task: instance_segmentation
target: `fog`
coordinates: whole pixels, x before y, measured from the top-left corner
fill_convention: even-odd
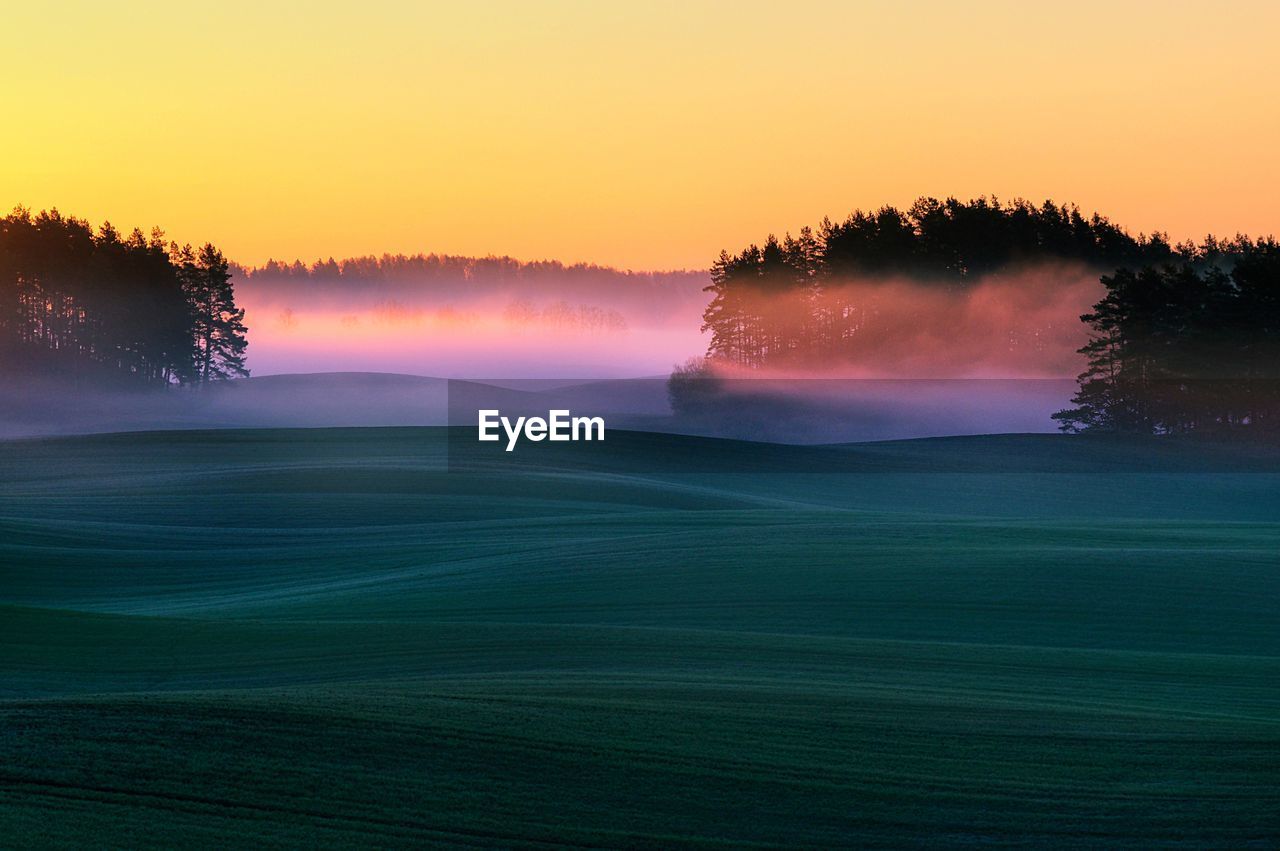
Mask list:
[[[941,377],[1038,378],[1075,377],[1084,365],[1078,351],[1087,339],[1080,318],[1103,294],[1098,273],[1082,266],[1042,266],[988,276],[964,290],[950,290],[934,285],[901,280],[845,284],[843,298],[851,304],[864,305],[869,314],[866,339],[855,348],[855,361],[842,365],[843,372],[869,376],[911,378]]]
[[[1076,351],[1087,339],[1079,318],[1101,294],[1097,273],[1080,267],[1042,266],[988,277],[961,289],[899,278],[846,281],[828,288],[825,297],[846,307],[850,333],[836,354],[753,370],[718,362],[711,373],[720,384],[712,406],[672,411],[665,377],[674,365],[706,351],[709,335],[701,332],[705,277],[682,272],[668,279],[623,276],[559,285],[555,277],[470,285],[426,286],[410,281],[315,282],[246,280],[238,288],[250,331],[249,363],[255,377],[197,389],[110,391],[92,382],[9,381],[0,386],[0,436],[213,427],[436,425],[469,421],[457,405],[491,398],[524,414],[565,406],[579,413],[606,414],[611,427],[802,443],[837,442],[996,432],[1049,432],[1057,428],[1049,415],[1068,405],[1082,360]],[[758,296],[751,308],[768,318],[793,316],[801,306],[795,298]],[[473,379],[469,385],[446,382],[447,377]]]
[[[829,443],[998,432],[1045,432],[1055,430],[1049,416],[1069,399],[1073,383],[1064,379],[891,380],[883,379],[743,379],[721,383],[713,407],[690,413],[672,412],[666,378],[596,380],[495,378],[478,381],[458,381],[382,373],[324,373],[257,377],[225,382],[206,388],[123,390],[39,382],[0,385],[0,438],[170,429],[474,425],[479,408],[495,408],[510,416],[544,416],[553,408],[604,417],[610,430],[627,429],[789,443]]]
[[[391,302],[339,310],[276,308],[247,301],[246,320],[251,336],[248,365],[255,374],[343,371],[389,372],[449,377],[496,375],[527,378],[565,376],[597,378],[665,374],[671,365],[705,349],[705,336],[700,333],[700,308],[692,308],[662,321],[637,321],[611,309],[554,300],[541,306],[535,301],[451,303],[441,307]]]
[[[802,294],[741,293],[736,297],[741,309],[802,343],[793,350],[766,359],[763,366],[742,367],[732,350],[713,362],[718,375],[736,378],[752,377],[969,378],[1075,378],[1085,363],[1078,350],[1088,339],[1080,318],[1104,293],[1097,272],[1078,265],[1040,265],[993,275],[965,285],[878,278],[847,280],[825,285],[814,309]],[[806,348],[804,322],[817,329],[822,341]],[[744,359],[754,354],[747,342]]]
[[[241,275],[235,287],[250,330],[249,368],[256,374],[338,371],[391,372],[446,377],[507,376],[512,377],[665,375],[673,363],[705,350],[705,336],[699,331],[708,275],[696,272],[632,273],[592,266],[566,266],[556,263],[522,263],[504,258],[419,257],[344,261],[341,269],[287,272],[269,269]]]
[[[462,281],[277,281],[250,277],[237,285],[250,333],[249,366],[256,375],[340,371],[388,372],[445,377],[562,377],[597,378],[665,375],[672,365],[705,352],[710,336],[700,331],[707,278],[690,272],[642,278],[602,272],[586,282],[565,271],[560,279],[546,273],[530,279]],[[772,365],[764,374],[905,378],[942,377],[1075,377],[1083,363],[1077,351],[1086,339],[1079,318],[1102,294],[1097,272],[1081,266],[1043,265],[987,277],[962,289],[901,278],[845,281],[825,287],[823,298],[847,311],[847,336],[836,354]],[[747,299],[749,310],[767,317],[799,316],[806,309],[803,295],[759,295]]]
[[[445,425],[446,382],[440,379],[376,373],[331,373],[327,374],[267,376],[221,382],[204,387],[126,388],[45,380],[0,381],[0,437],[13,437],[173,429]]]
[[[551,408],[604,415],[611,427],[770,442],[813,444],[933,437],[961,434],[1056,431],[1051,415],[1068,402],[1075,384],[1071,379],[870,379],[848,378],[750,378],[704,380],[702,405],[672,408],[665,379],[626,379],[562,384],[540,381],[449,382],[448,395],[450,423],[474,428],[478,409],[497,409],[510,416],[544,416]]]

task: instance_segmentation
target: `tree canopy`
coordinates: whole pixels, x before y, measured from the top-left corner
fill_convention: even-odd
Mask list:
[[[1088,340],[1080,352],[1088,359],[1072,408],[1054,416],[1064,429],[1143,433],[1280,432],[1280,249],[1273,238],[1253,240],[1243,236],[1172,245],[1163,233],[1135,237],[1096,213],[1086,217],[1074,206],[980,198],[966,202],[921,198],[905,211],[887,206],[873,212],[856,211],[840,223],[824,220],[818,227],[753,244],[735,254],[723,251],[714,265],[703,329],[711,332],[708,360],[748,367],[841,365],[894,343],[884,335],[901,332],[901,325],[889,325],[855,282],[906,279],[921,287],[960,292],[995,272],[1061,261],[1097,271],[1106,295],[1082,318]],[[672,387],[678,390],[707,369],[684,367]]]
[[[1080,351],[1089,358],[1072,408],[1054,415],[1064,429],[1136,433],[1279,432],[1280,421],[1280,245],[1270,239],[1238,244],[1225,252],[1203,252],[1180,263],[1120,270],[1101,279],[1107,293],[1083,319],[1090,331],[1090,340]]]
[[[1008,203],[986,197],[967,201],[920,198],[905,212],[889,205],[873,212],[856,211],[839,223],[824,218],[816,230],[804,227],[797,236],[769,237],[734,254],[723,250],[712,267],[711,299],[704,312],[703,330],[711,332],[708,357],[747,367],[821,363],[848,360],[877,328],[867,304],[845,285],[858,280],[902,278],[939,288],[960,289],[998,270],[1048,261],[1073,262],[1106,271],[1133,264],[1169,262],[1189,247],[1173,247],[1163,234],[1134,237],[1096,212],[1087,218],[1074,206],[1016,200]]]
[[[237,309],[227,261],[212,244],[198,249],[166,243],[158,228],[148,235],[137,229],[124,237],[108,222],[95,231],[86,221],[51,210],[33,214],[21,207],[0,220],[0,366],[10,373],[112,376],[149,384],[195,383],[249,374],[243,363],[247,344],[243,310]]]

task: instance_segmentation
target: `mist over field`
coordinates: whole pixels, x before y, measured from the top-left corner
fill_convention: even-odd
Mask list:
[[[932,378],[1074,378],[1084,363],[1078,351],[1087,338],[1079,319],[1103,293],[1098,271],[1082,264],[1036,264],[989,274],[963,287],[905,276],[865,277],[825,282],[819,297],[838,306],[846,322],[840,353],[826,358],[807,358],[773,368],[733,369],[732,364],[722,364],[717,371],[738,378],[753,376],[802,376],[911,379]],[[751,310],[765,316],[799,315],[807,298],[789,293],[776,295],[765,292],[754,296]]]
[[[425,258],[416,263],[376,262],[360,276],[354,268],[342,276],[325,267],[271,267],[243,274],[236,291],[253,339],[248,361],[255,374],[367,371],[465,378],[485,376],[611,378],[663,375],[675,364],[706,351],[708,335],[702,331],[706,273],[625,273],[597,268],[454,258],[429,266]],[[854,278],[824,285],[823,294],[847,306],[859,337],[856,348],[835,359],[803,362],[768,373],[777,376],[832,376],[872,378],[1071,378],[1079,371],[1084,334],[1078,318],[1101,294],[1097,270],[1080,264],[1043,264],[991,274],[962,289],[903,276]],[[761,314],[784,315],[797,312],[802,295],[761,292],[753,309]]]
[[[172,429],[460,425],[473,429],[478,408],[494,408],[512,416],[544,416],[552,408],[605,417],[610,430],[626,429],[802,444],[829,443],[1005,432],[1054,432],[1051,415],[1069,399],[1073,385],[1069,379],[743,379],[724,382],[725,395],[713,414],[673,412],[666,378],[606,379],[529,379],[515,376],[466,381],[390,373],[338,372],[263,376],[227,381],[201,390],[81,387],[72,391],[59,382],[0,383],[0,438]]]
[[[798,443],[836,442],[977,433],[1053,431],[1050,415],[1069,403],[1084,333],[1078,318],[1099,295],[1097,273],[1082,265],[1048,264],[992,274],[962,289],[902,276],[830,282],[823,294],[848,306],[855,335],[840,357],[753,370],[718,361],[712,368],[728,389],[715,415],[673,416],[665,380],[674,365],[706,352],[708,335],[701,331],[705,273],[624,273],[599,268],[458,259],[442,271],[423,259],[396,264],[386,259],[343,274],[288,266],[238,274],[237,295],[252,339],[247,361],[254,376],[195,388],[124,388],[83,380],[71,390],[54,380],[0,381],[0,435],[11,436],[166,428],[443,425],[447,378],[474,379],[476,383],[555,379],[575,389],[519,393],[485,390],[493,405],[532,414],[556,405],[610,416],[610,426]],[[796,294],[759,295],[753,311],[782,317],[797,310]]]
[[[343,371],[388,372],[451,377],[498,375],[527,378],[556,376],[613,377],[665,374],[673,363],[705,350],[706,342],[700,330],[706,272],[626,272],[602,267],[545,262],[523,263],[506,258],[416,257],[361,258],[303,266],[271,263],[257,270],[240,270],[236,294],[254,338],[249,364],[256,374]]]
[[[510,389],[508,382],[552,379],[573,392],[548,393],[544,387],[484,407],[518,408],[530,417],[555,407],[610,417],[610,427],[791,443],[828,443],[983,433],[1055,431],[1088,363],[1080,351],[1097,328],[1080,320],[1113,291],[1114,271],[1139,262],[1212,269],[1269,251],[1269,242],[1207,240],[1174,248],[1158,237],[1132,237],[1106,219],[1062,204],[921,198],[907,212],[888,207],[721,255],[706,271],[637,272],[584,264],[428,254],[371,256],[247,268],[228,261],[216,248],[181,249],[137,232],[123,241],[115,231],[54,213],[17,212],[3,221],[15,265],[11,357],[0,359],[0,434],[12,436],[174,428],[442,425],[450,379]],[[66,276],[51,245],[78,245],[75,262],[111,271],[96,287]],[[1196,297],[1226,303],[1205,277]],[[1256,290],[1247,263],[1233,292]],[[1186,326],[1189,315],[1170,316],[1160,328]],[[153,289],[126,288],[141,279]]]
[[[562,267],[521,278],[478,273],[450,278],[429,277],[418,261],[416,274],[398,278],[384,261],[378,279],[308,279],[315,298],[293,278],[250,276],[242,288],[254,334],[254,365],[270,364],[282,372],[379,371],[473,379],[476,383],[451,385],[477,397],[463,408],[489,407],[531,416],[555,406],[610,415],[612,426],[786,442],[815,443],[995,432],[1048,432],[1057,428],[1050,416],[1069,403],[1085,334],[1078,318],[1101,293],[1097,270],[1080,263],[1043,263],[992,273],[961,288],[905,275],[826,281],[817,296],[843,306],[849,336],[837,357],[797,360],[782,366],[750,369],[717,359],[708,368],[722,383],[713,409],[673,418],[664,379],[671,366],[706,351],[707,335],[700,332],[704,297],[699,275],[651,276],[575,272]],[[774,293],[762,290],[749,296],[748,313],[784,318],[811,310],[814,291]],[[364,398],[361,408],[370,416],[405,389],[388,383],[386,402]],[[536,379],[561,379],[573,387],[549,393]],[[515,389],[491,388],[488,379],[513,380]]]

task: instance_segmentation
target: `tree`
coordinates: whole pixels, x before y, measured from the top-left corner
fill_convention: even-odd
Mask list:
[[[816,232],[807,228],[780,241],[770,236],[762,246],[752,245],[737,254],[724,251],[712,267],[711,300],[704,313],[704,331],[711,331],[708,357],[751,368],[849,362],[877,343],[877,308],[850,282],[904,278],[944,289],[963,289],[984,276],[1016,264],[1049,261],[1073,261],[1096,267],[1101,274],[1123,266],[1170,261],[1177,255],[1161,235],[1135,238],[1097,213],[1085,218],[1076,207],[1043,202],[1039,207],[1021,199],[1008,203],[986,197],[970,200],[920,198],[906,211],[887,206],[872,212],[855,211],[842,222],[823,221]]]
[[[245,365],[245,354],[247,346],[247,330],[243,323],[245,311],[236,307],[229,263],[218,249],[207,243],[196,251],[189,245],[171,247],[171,255],[180,272],[184,291],[192,316],[192,334],[194,374],[197,381],[204,382],[247,376],[249,372]]]
[[[713,410],[722,387],[722,381],[715,376],[706,358],[694,357],[674,367],[667,381],[668,398],[673,411],[678,415],[688,416],[705,414]]]
[[[20,207],[0,221],[0,368],[22,375],[43,374],[166,385],[244,374],[245,336],[242,311],[236,310],[227,261],[211,246],[175,259],[157,228],[148,235],[136,229],[125,236],[108,222],[95,231],[85,221],[52,210],[33,214]]]
[[[1054,414],[1064,430],[1151,434],[1248,432],[1275,433],[1280,425],[1280,286],[1280,249],[1273,240],[1248,241],[1238,238],[1228,247],[1210,238],[1200,247],[1181,247],[1182,263],[1121,270],[1102,279],[1107,294],[1082,319],[1090,329],[1090,340],[1081,351],[1089,360],[1081,376],[1073,408]]]

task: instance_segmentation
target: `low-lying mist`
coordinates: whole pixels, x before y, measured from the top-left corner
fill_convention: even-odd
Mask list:
[[[1085,330],[1079,318],[1103,295],[1098,273],[1079,266],[1039,266],[1014,272],[993,274],[962,290],[942,290],[935,286],[903,281],[857,286],[845,297],[852,302],[867,301],[876,316],[867,326],[868,337],[852,351],[855,365],[874,375],[916,378],[930,377],[1039,378],[1075,377],[1084,364],[1078,351],[1085,341]]]
[[[271,266],[242,274],[235,287],[251,333],[249,365],[255,374],[362,370],[456,377],[495,375],[518,377],[574,376],[603,377],[665,374],[673,363],[705,350],[705,338],[700,329],[708,275],[696,272],[632,273],[592,266],[566,266],[556,263],[521,263],[505,258],[460,258],[431,256],[368,258],[311,268]]]
[[[721,383],[713,401],[682,410],[671,405],[666,377],[673,365],[704,354],[712,334],[702,332],[705,278],[694,275],[627,288],[628,279],[559,286],[554,278],[479,287],[418,285],[410,281],[345,283],[243,280],[236,289],[250,328],[249,364],[255,377],[196,388],[125,392],[83,383],[70,389],[27,381],[0,387],[0,436],[173,428],[312,426],[443,425],[447,377],[479,380],[559,379],[574,390],[502,398],[507,405],[570,405],[576,412],[608,414],[610,426],[798,443],[851,441],[986,432],[1055,430],[1050,414],[1068,405],[1086,336],[1080,319],[1101,293],[1097,272],[1080,266],[1044,265],[993,275],[963,286],[898,278],[846,281],[813,295],[756,293],[738,307],[772,329],[775,357],[758,367],[715,358],[705,374]],[[827,320],[819,346],[812,341],[814,306]]]
[[[691,306],[663,320],[629,318],[603,297],[596,303],[572,304],[561,299],[546,300],[489,298],[440,304],[426,299],[415,301],[389,300],[366,306],[346,305],[336,309],[284,306],[260,302],[250,297],[244,303],[252,340],[248,364],[255,374],[336,371],[390,372],[451,377],[498,375],[517,377],[610,377],[665,374],[673,363],[705,349],[705,337],[700,331],[700,308]]]
[[[451,377],[629,377],[666,374],[672,365],[705,352],[711,335],[702,332],[705,280],[685,274],[656,284],[601,280],[593,288],[544,276],[532,282],[466,287],[379,281],[317,287],[313,298],[305,287],[251,278],[236,287],[250,330],[249,365],[255,374],[336,371],[390,372]],[[818,296],[796,292],[739,294],[738,310],[756,316],[783,338],[769,344],[789,350],[753,363],[750,351],[717,359],[720,369],[735,376],[786,375],[904,378],[969,377],[995,378],[1074,377],[1080,370],[1084,328],[1079,319],[1101,295],[1098,272],[1080,265],[1052,264],[1000,272],[963,286],[903,278],[865,278],[825,285]]]
[[[863,278],[825,284],[817,293],[738,290],[716,330],[710,367],[721,377],[832,377],[913,379],[926,378],[1075,378],[1084,362],[1078,351],[1087,338],[1080,318],[1103,294],[1098,272],[1078,265],[1053,264],[996,273],[965,285],[903,278]]]

